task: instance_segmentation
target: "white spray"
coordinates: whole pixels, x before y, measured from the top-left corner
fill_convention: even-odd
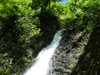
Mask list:
[[[37,57],[36,58],[36,62],[22,75],[47,75],[47,71],[48,73],[50,59],[51,59],[55,50],[59,44],[60,40],[62,36],[61,35],[63,30],[59,30],[61,31],[58,31],[55,35],[53,40],[50,45],[49,45],[41,51]]]

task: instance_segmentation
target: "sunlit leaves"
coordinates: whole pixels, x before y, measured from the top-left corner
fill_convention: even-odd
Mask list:
[[[95,21],[98,17],[99,19],[98,15],[99,17],[100,5],[100,1],[96,0],[70,0],[65,4],[59,2],[53,3],[52,1],[51,5],[51,9],[53,10],[49,11],[54,15],[58,17],[61,23],[67,25],[68,24],[69,25],[73,24],[71,25],[75,25],[76,23],[76,27],[79,23],[77,23],[82,21],[82,23],[80,23],[84,26],[82,27],[85,27],[87,26],[88,30],[90,27],[92,31],[93,27],[95,27],[93,22],[90,21],[94,21],[95,23],[99,23]]]
[[[4,2],[4,1],[0,3],[0,17],[2,18],[6,18],[10,16],[13,16],[16,11],[14,7],[14,6],[13,2],[7,1],[9,2]]]
[[[24,12],[25,9],[31,9],[30,4],[32,4],[32,0],[19,0],[21,1],[17,0],[0,0],[0,16],[1,18],[5,18],[15,15],[13,14],[18,15],[19,15],[23,12]]]
[[[21,41],[25,40],[25,41],[30,39],[31,38],[35,35],[39,34],[40,30],[40,28],[39,30],[35,24],[34,26],[34,23],[39,21],[38,17],[34,19],[30,16],[28,15],[22,17],[19,17],[18,21],[19,23],[19,28],[23,28],[23,34],[21,34],[20,39]]]

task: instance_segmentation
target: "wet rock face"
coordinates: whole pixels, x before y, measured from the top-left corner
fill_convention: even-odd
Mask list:
[[[70,75],[100,75],[100,27],[99,27],[95,29],[91,34],[89,38],[88,44],[85,46],[85,51],[80,58],[80,59],[76,66],[73,70],[72,74]]]
[[[82,36],[84,35],[84,32],[80,32],[80,33],[76,35],[77,34],[73,33],[73,30],[67,30],[65,31],[64,31],[62,40],[61,40],[60,44],[57,48],[54,54],[50,63],[50,68],[48,74],[49,75],[71,75],[72,72],[74,67],[75,67],[79,59],[78,59],[80,56],[84,51],[83,50],[84,46],[83,45],[82,49],[78,49],[76,48],[78,44],[78,41],[80,41]]]

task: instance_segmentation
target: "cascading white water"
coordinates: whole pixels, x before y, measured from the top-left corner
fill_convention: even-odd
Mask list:
[[[36,62],[22,75],[47,75],[47,74],[49,67],[49,63],[52,56],[56,48],[59,44],[60,40],[62,36],[61,35],[63,30],[59,30],[55,35],[53,40],[50,45],[49,45],[40,52],[39,54],[36,58]]]

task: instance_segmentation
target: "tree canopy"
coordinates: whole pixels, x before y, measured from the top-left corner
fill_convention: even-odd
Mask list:
[[[36,56],[36,54],[40,51],[42,47],[44,47],[46,42],[45,41],[49,40],[49,41],[51,40],[47,38],[49,37],[47,36],[54,35],[48,32],[44,32],[41,30],[47,30],[51,27],[52,32],[57,30],[56,28],[59,24],[59,29],[71,27],[76,29],[78,31],[82,30],[86,30],[89,32],[93,31],[96,27],[100,27],[100,1],[98,0],[68,0],[67,3],[62,3],[63,0],[0,0],[0,56],[0,75],[9,75],[14,74],[18,75],[27,64],[30,63],[32,58]],[[53,25],[54,22],[57,25]],[[23,66],[21,65],[20,64],[20,63],[24,65]],[[45,26],[40,26],[43,25]],[[13,71],[11,70],[14,69]],[[50,21],[51,19],[52,21]],[[51,23],[49,22],[53,22]],[[51,25],[49,24],[53,24]]]

